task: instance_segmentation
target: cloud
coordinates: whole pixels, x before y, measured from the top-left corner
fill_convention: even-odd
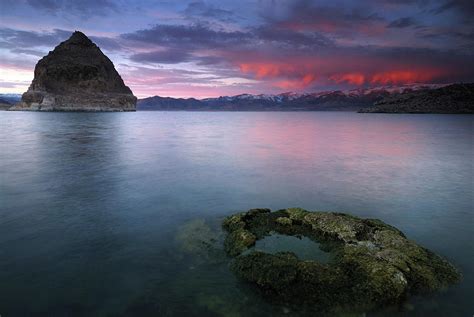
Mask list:
[[[178,47],[190,49],[207,48],[214,48],[225,47],[228,45],[248,43],[249,38],[247,33],[236,31],[214,30],[206,26],[200,24],[186,25],[156,25],[148,29],[144,29],[129,33],[122,34],[121,38],[137,42],[146,45],[158,45],[170,47]]]
[[[31,48],[38,48],[43,47],[48,48],[52,48],[56,46],[61,42],[67,40],[72,35],[73,31],[60,29],[55,29],[51,31],[40,32],[34,31],[26,31],[7,28],[0,28],[0,47],[10,49],[14,52],[18,52],[33,55],[37,55],[44,54],[44,51],[38,50],[31,50]],[[116,39],[112,38],[97,36],[90,36],[91,39],[100,47],[109,51],[120,50],[121,46]]]
[[[227,31],[219,29],[213,29],[208,26],[200,24],[194,24],[192,25],[156,25],[149,29],[144,29],[131,33],[127,33],[120,36],[124,39],[135,41],[147,46],[151,45],[155,45],[194,50],[201,49],[210,49],[231,47],[235,46],[255,49],[255,46],[260,47],[264,45],[289,46],[293,49],[300,47],[309,48],[316,47],[329,46],[334,43],[322,34],[316,32],[306,33],[265,25],[247,29],[243,31]]]
[[[361,73],[347,73],[343,74],[335,74],[330,76],[329,78],[337,83],[345,83],[353,85],[357,85],[359,86],[364,84],[365,82],[365,77],[366,76]]]
[[[370,84],[379,84],[383,85],[392,84],[399,84],[423,82],[428,82],[432,80],[438,76],[442,75],[442,70],[438,69],[429,69],[411,70],[405,69],[407,70],[397,70],[386,72],[378,73],[374,74],[370,80]]]
[[[218,93],[225,95],[234,95],[240,93],[243,89],[250,93],[259,93],[261,88],[251,84],[251,81],[247,81],[239,80],[238,84],[233,83],[229,84],[227,80],[237,73],[230,72],[217,75],[212,72],[198,71],[193,71],[180,69],[150,68],[152,67],[121,65],[122,69],[122,76],[126,82],[132,89],[137,96],[144,97],[155,95],[182,97],[187,97],[192,96],[198,98],[202,98],[214,96]]]
[[[129,42],[129,45],[145,51],[132,55],[132,60],[156,63],[178,63],[192,60],[201,65],[221,64],[231,60],[242,54],[248,56],[261,52],[265,52],[269,55],[291,53],[297,51],[304,51],[311,52],[318,49],[334,46],[334,42],[317,32],[306,33],[286,29],[274,28],[267,26],[252,27],[241,31],[228,31],[220,29],[213,29],[206,25],[193,24],[191,25],[156,25],[149,29],[144,29],[131,33],[121,34],[120,39]]]
[[[311,50],[323,47],[329,47],[334,45],[333,41],[319,32],[301,32],[270,25],[266,25],[255,28],[250,31],[254,34],[253,37],[259,41],[265,41],[265,45],[272,45],[279,47],[285,47],[292,50],[299,49]]]
[[[351,37],[355,32],[372,35],[382,33],[385,26],[385,19],[370,8],[358,7],[348,7],[344,4],[338,5],[321,5],[317,2],[306,0],[297,0],[289,3],[285,10],[277,13],[263,13],[264,17],[269,24],[294,30],[301,31],[313,31],[324,32],[328,35],[339,37]]]
[[[178,63],[185,62],[190,60],[192,56],[189,52],[183,51],[176,49],[163,49],[165,50],[153,51],[144,53],[140,53],[131,55],[130,59],[136,62],[154,63],[167,64],[173,64]]]
[[[56,46],[60,42],[68,38],[72,33],[68,31],[59,29],[55,29],[50,32],[44,32],[28,31],[18,30],[7,28],[0,28],[0,42],[3,47],[19,48],[46,47]]]
[[[267,20],[264,24],[235,31],[224,30],[218,27],[200,24],[182,25],[156,25],[151,28],[121,35],[122,40],[134,42],[136,47],[144,51],[131,56],[132,61],[160,64],[193,63],[217,74],[228,74],[236,70],[240,73],[234,76],[257,81],[270,87],[277,87],[283,89],[310,90],[322,85],[359,86],[363,85],[400,84],[415,82],[443,82],[453,80],[456,76],[473,77],[474,71],[470,71],[470,56],[440,49],[436,49],[375,45],[348,45],[340,44],[318,31],[304,30],[289,28],[279,22]],[[402,18],[392,22],[391,28],[402,28],[417,24],[412,18]],[[378,18],[371,18],[375,21],[383,21]]]
[[[45,11],[51,14],[77,14],[86,19],[92,16],[102,16],[112,12],[118,12],[119,8],[116,1],[106,0],[27,0],[27,3],[32,7],[39,10]]]
[[[474,78],[474,63],[471,56],[454,52],[445,52],[428,49],[398,48],[368,47],[361,47],[347,48],[337,47],[317,55],[294,56],[291,60],[280,57],[269,58],[265,57],[255,59],[241,58],[238,65],[243,73],[259,80],[264,80],[276,86],[284,86],[307,90],[315,87],[325,85],[336,84],[348,86],[367,86],[391,84],[403,84],[417,82],[450,82],[460,78]]]
[[[142,95],[155,92],[162,94],[180,90],[180,94],[207,94],[227,92],[278,92],[282,90],[295,90],[308,91],[326,89],[403,83],[415,81],[430,82],[466,81],[474,80],[474,50],[473,23],[465,18],[472,9],[472,1],[432,0],[385,0],[349,1],[273,0],[245,1],[241,4],[228,0],[190,0],[185,2],[141,0],[133,3],[120,0],[17,0],[3,0],[0,5],[11,4],[4,20],[0,24],[0,47],[3,64],[8,64],[11,69],[27,62],[30,72],[38,58],[69,37],[72,32],[71,25],[85,26],[85,31],[114,61],[127,83]],[[185,87],[193,85],[187,93]],[[121,66],[127,64],[137,67]]]
[[[190,62],[205,68],[212,68],[219,73],[229,73],[232,68],[239,67],[237,61],[258,58],[254,56],[266,56],[270,59],[274,56],[290,56],[299,51],[307,53],[314,52],[321,48],[333,47],[333,42],[317,32],[305,33],[284,29],[279,29],[262,26],[250,28],[240,31],[227,31],[220,29],[213,29],[206,25],[194,24],[192,25],[156,25],[151,28],[121,35],[121,39],[141,51],[130,56],[131,61],[156,64],[174,64],[186,62]],[[248,77],[248,73],[241,73],[241,76]]]
[[[412,26],[417,26],[418,24],[416,20],[411,17],[402,17],[404,18],[400,18],[393,21],[386,26],[389,28],[404,28]]]
[[[442,1],[442,4],[437,7],[434,11],[437,14],[444,13],[444,12],[453,10],[465,16],[466,17],[471,18],[474,14],[474,1],[470,0],[448,0],[446,1]]]
[[[190,18],[208,18],[213,19],[224,22],[235,22],[234,16],[235,16],[234,12],[220,8],[211,4],[201,1],[196,1],[189,3],[185,10],[183,11],[184,15]]]

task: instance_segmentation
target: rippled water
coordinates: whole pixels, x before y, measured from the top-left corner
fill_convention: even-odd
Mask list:
[[[298,206],[311,210],[337,210],[364,217],[379,218],[401,229],[408,237],[445,256],[462,269],[464,276],[462,283],[441,293],[413,299],[403,307],[372,312],[367,315],[470,316],[473,312],[474,277],[473,216],[473,117],[460,115],[402,115],[304,112],[294,113],[238,113],[148,112],[126,113],[38,113],[0,112],[0,315],[5,316],[147,316],[223,316],[306,315],[302,310],[267,303],[250,287],[236,280],[228,269],[228,260],[222,253],[219,223],[225,215],[255,207],[281,208]]]

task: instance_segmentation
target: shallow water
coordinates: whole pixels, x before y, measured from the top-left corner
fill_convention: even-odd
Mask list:
[[[50,113],[0,112],[0,315],[5,316],[128,316],[132,315],[189,316],[227,316],[314,315],[295,308],[266,303],[252,288],[236,280],[228,269],[228,260],[222,253],[219,223],[225,215],[255,207],[282,208],[297,206],[312,210],[337,210],[363,217],[379,218],[403,230],[408,237],[448,258],[464,272],[464,282],[439,294],[420,296],[401,308],[393,307],[367,315],[471,316],[474,290],[473,203],[473,117],[461,115],[405,115],[308,112],[291,113],[187,112],[88,113]]]
[[[330,253],[320,250],[320,244],[304,236],[299,237],[273,233],[258,240],[257,241],[254,247],[250,248],[247,252],[259,251],[274,254],[281,252],[293,252],[300,260],[310,260],[317,261],[321,263],[327,263],[331,260]]]

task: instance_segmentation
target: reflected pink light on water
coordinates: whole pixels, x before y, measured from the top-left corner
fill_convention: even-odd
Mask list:
[[[244,140],[253,139],[254,146],[250,149],[256,156],[262,159],[270,159],[278,157],[310,164],[317,160],[329,160],[333,158],[348,160],[349,165],[351,159],[367,156],[378,156],[388,159],[401,158],[414,155],[419,148],[413,145],[415,140],[407,138],[407,133],[418,128],[407,122],[395,121],[389,124],[368,126],[362,121],[327,121],[306,119],[298,121],[295,125],[295,120],[287,120],[283,117],[278,121],[273,120],[269,121],[260,120],[244,132]],[[327,133],[332,130],[332,134]]]

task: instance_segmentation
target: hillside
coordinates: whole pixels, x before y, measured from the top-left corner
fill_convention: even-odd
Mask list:
[[[425,90],[415,91],[398,94],[390,95],[375,103],[374,106],[361,109],[359,112],[364,113],[454,113],[474,113],[474,84],[455,84],[431,90]]]

